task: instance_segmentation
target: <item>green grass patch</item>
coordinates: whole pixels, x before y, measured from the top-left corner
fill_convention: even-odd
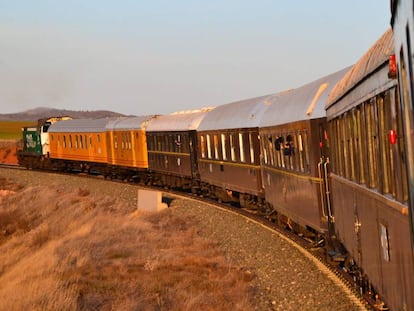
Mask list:
[[[0,139],[6,139],[13,140],[20,139],[22,136],[22,129],[23,127],[27,127],[36,126],[37,124],[36,122],[28,121],[0,121]]]

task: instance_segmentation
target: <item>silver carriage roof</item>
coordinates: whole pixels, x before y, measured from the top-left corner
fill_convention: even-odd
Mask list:
[[[138,116],[136,117],[121,117],[114,119],[109,120],[107,124],[106,125],[106,129],[109,130],[138,130],[145,129],[149,120],[150,120],[155,116]]]
[[[360,59],[335,87],[332,91],[328,99],[326,107],[328,116],[340,113],[342,110],[346,110],[389,87],[396,84],[396,80],[388,78],[387,69],[384,65],[388,62],[389,56],[394,53],[393,42],[393,34],[391,29],[388,29],[374,44]],[[378,75],[378,71],[382,66],[383,72]],[[334,109],[334,106],[342,106]],[[369,77],[374,77],[374,79],[369,79]]]
[[[166,131],[184,131],[197,130],[204,117],[213,111],[214,111],[214,107],[210,107],[197,110],[175,112],[167,115],[159,115],[149,121],[146,130],[147,132]]]
[[[206,116],[201,123],[197,131],[202,131],[226,129],[247,128],[258,127],[261,118],[267,108],[268,103],[266,101],[269,95],[259,97],[243,100],[222,105],[217,107]]]
[[[105,132],[106,126],[111,119],[107,118],[102,118],[98,119],[76,119],[59,121],[55,123],[50,126],[48,132],[53,133],[75,133],[90,132],[92,133]]]
[[[348,72],[351,67],[348,67],[341,70],[304,85],[295,89],[289,90],[269,97],[267,100],[269,104],[268,108],[260,123],[260,127],[267,127],[284,124],[297,121],[308,120],[324,117],[325,115],[325,106],[329,93],[338,81]]]

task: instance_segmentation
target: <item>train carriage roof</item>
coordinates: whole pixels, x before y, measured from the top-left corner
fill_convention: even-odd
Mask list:
[[[111,130],[142,130],[146,128],[148,121],[155,117],[153,116],[138,116],[136,117],[121,117],[114,119],[109,120],[107,124],[106,125],[106,129]]]
[[[146,132],[167,131],[184,131],[197,130],[201,122],[205,116],[214,111],[214,107],[209,107],[196,110],[176,112],[171,114],[165,115],[161,115],[157,116],[149,121],[147,127]]]
[[[269,106],[260,123],[260,127],[268,127],[297,121],[314,119],[324,117],[326,113],[324,109],[329,93],[338,81],[348,72],[351,67],[348,67],[329,75],[292,90],[290,90],[271,96],[267,99]]]
[[[107,123],[112,119],[109,118],[102,118],[98,119],[76,119],[59,121],[55,123],[50,126],[48,131],[51,133],[78,133],[87,132],[92,133],[105,132]]]
[[[332,91],[328,99],[326,107],[327,110],[340,101],[342,101],[342,105],[347,106],[351,106],[363,100],[368,96],[371,96],[390,83],[395,83],[395,81],[389,79],[386,73],[384,76],[383,74],[374,76],[379,69],[384,67],[388,61],[390,55],[394,54],[393,41],[393,34],[391,29],[388,29],[364,55],[360,59],[342,79],[337,84]],[[372,75],[373,77],[369,83],[363,83],[371,77]]]
[[[225,104],[217,107],[206,116],[201,123],[198,129],[200,131],[227,129],[247,128],[258,127],[261,118],[267,108],[268,103],[266,101],[269,95],[253,98],[236,102]]]

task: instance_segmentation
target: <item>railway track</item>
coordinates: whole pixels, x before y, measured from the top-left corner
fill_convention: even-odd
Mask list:
[[[143,188],[161,191],[167,196],[183,198],[187,200],[200,201],[213,207],[244,218],[276,234],[282,239],[288,242],[293,246],[301,253],[315,264],[318,269],[328,278],[332,280],[357,307],[361,310],[389,310],[384,308],[379,304],[366,295],[362,295],[353,278],[337,266],[328,260],[329,256],[324,252],[323,248],[315,246],[315,242],[295,233],[276,223],[270,221],[264,217],[251,211],[227,204],[217,202],[207,198],[194,195],[190,193],[182,192],[175,190],[133,183]],[[26,169],[18,165],[0,164],[0,169],[12,169],[19,170]],[[76,174],[81,178],[102,179],[102,176],[96,175],[91,175],[83,173]],[[113,179],[107,182],[125,183],[125,181]],[[54,171],[55,174],[69,175],[73,174]]]

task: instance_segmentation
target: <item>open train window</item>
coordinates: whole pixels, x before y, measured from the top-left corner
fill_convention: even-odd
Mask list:
[[[63,147],[66,148],[66,135],[63,135]]]
[[[69,148],[72,148],[72,137],[73,136],[69,135]]]

